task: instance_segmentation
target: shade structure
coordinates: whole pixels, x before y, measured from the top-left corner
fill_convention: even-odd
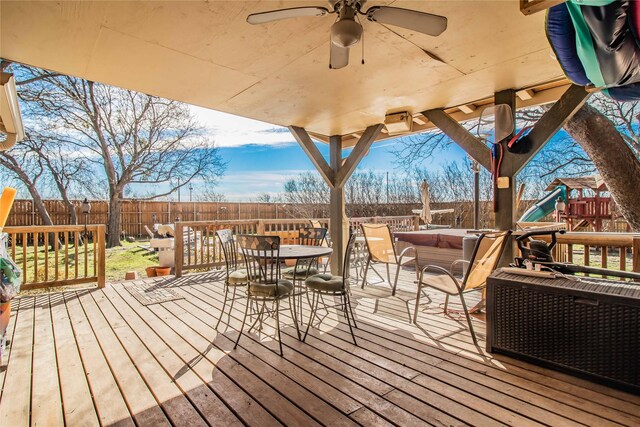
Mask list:
[[[437,38],[397,27],[391,28],[363,19],[365,65],[361,62],[362,44],[353,50],[350,65],[338,70],[329,69],[329,33],[336,16],[304,17],[252,26],[246,22],[247,15],[285,7],[327,6],[327,2],[306,0],[266,1],[111,2],[91,1],[38,2],[26,1],[3,1],[0,16],[0,57],[103,83],[109,84],[284,126],[294,125],[306,129],[314,136],[349,135],[362,133],[368,126],[383,122],[387,113],[407,111],[416,117],[422,111],[477,103],[501,90],[538,88],[525,95],[534,103],[557,100],[557,94],[547,98],[545,85],[565,78],[545,37],[544,14],[522,15],[517,1],[463,1],[369,0],[364,8],[390,5],[445,16],[448,20],[448,29]],[[475,106],[465,107],[469,114],[460,113],[459,119],[468,119]],[[353,141],[344,139],[343,148],[351,146]],[[415,123],[414,130],[423,125]]]
[[[430,200],[429,187],[426,180],[423,180],[421,184],[421,198],[423,206],[420,215],[420,217],[424,223],[428,225],[432,222],[432,215],[430,207]]]

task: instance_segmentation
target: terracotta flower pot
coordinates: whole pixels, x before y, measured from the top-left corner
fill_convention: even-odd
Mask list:
[[[147,277],[155,277],[156,275],[156,267],[150,266],[151,267],[147,267],[146,270]]]
[[[171,267],[156,267],[155,272],[156,270],[156,276],[164,276],[169,275],[171,271]]]

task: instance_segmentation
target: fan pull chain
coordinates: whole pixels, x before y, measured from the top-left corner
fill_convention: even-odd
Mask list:
[[[361,64],[364,65],[365,63],[365,58],[364,60],[365,52],[365,45],[364,47],[365,39],[365,33],[364,28],[360,19],[358,15],[356,13],[355,17],[363,29],[361,41]]]
[[[365,58],[364,60],[365,52],[365,48],[364,44],[365,40],[365,35],[363,31],[362,38],[362,57],[361,64],[364,65],[365,63]]]

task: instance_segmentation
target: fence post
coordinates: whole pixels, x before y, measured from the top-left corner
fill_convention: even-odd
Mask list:
[[[258,235],[264,235],[265,233],[265,226],[264,221],[263,219],[259,219],[257,222],[257,229],[256,231]]]
[[[183,264],[184,258],[184,239],[183,226],[180,221],[176,221],[175,224],[174,248],[175,250],[174,256],[175,272],[175,277],[180,278],[182,275]]]
[[[634,235],[632,241],[632,268],[633,272],[640,272],[640,235]]]
[[[97,277],[97,284],[98,288],[104,288],[106,281],[106,261],[105,238],[106,229],[105,225],[97,225],[96,231],[97,235],[97,249],[98,253],[93,255],[97,257],[97,264],[98,268]]]

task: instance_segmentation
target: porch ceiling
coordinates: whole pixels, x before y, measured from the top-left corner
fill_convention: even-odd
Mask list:
[[[415,114],[428,109],[458,106],[489,98],[498,90],[527,88],[562,79],[562,71],[553,57],[544,33],[544,13],[525,16],[519,11],[519,1],[369,1],[365,7],[387,4],[445,15],[449,20],[448,30],[437,38],[363,21],[365,32],[365,65],[360,64],[360,44],[351,51],[351,65],[341,70],[329,70],[329,29],[335,17],[297,19],[256,26],[248,25],[244,19],[250,13],[285,7],[328,4],[324,0],[306,1],[61,2],[2,1],[0,22],[0,57],[68,74],[284,126],[295,125],[317,135],[348,135],[360,132],[368,126],[383,121],[386,113],[405,110]],[[443,62],[433,59],[425,50],[441,58]]]

